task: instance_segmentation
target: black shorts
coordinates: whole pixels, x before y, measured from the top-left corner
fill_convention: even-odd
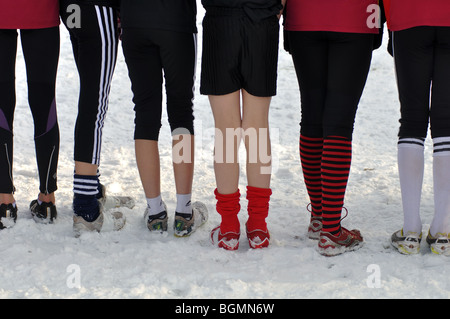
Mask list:
[[[241,9],[218,8],[207,9],[203,22],[203,48],[200,93],[206,95],[222,95],[231,93],[241,89],[245,89],[249,93],[255,96],[266,97],[276,95],[277,69],[279,33],[279,21],[277,17],[273,16],[258,22],[252,22]]]

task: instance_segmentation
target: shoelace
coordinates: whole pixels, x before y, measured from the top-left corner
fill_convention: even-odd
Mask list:
[[[348,209],[347,211],[346,207],[342,207],[343,210],[345,210],[345,216],[340,219],[341,223],[342,221],[342,220],[346,218],[348,215]],[[312,213],[311,204],[312,203],[308,203],[307,207],[306,208],[308,212]]]
[[[436,240],[436,243],[443,244],[450,243],[450,241],[449,234],[439,233],[438,232],[435,236]]]

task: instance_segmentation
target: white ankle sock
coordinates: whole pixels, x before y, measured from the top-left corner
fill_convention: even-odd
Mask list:
[[[434,217],[430,226],[430,232],[432,236],[436,235],[437,233],[441,233],[445,234],[450,232],[450,137],[433,138],[434,148],[433,163],[434,200],[435,210]]]
[[[177,194],[176,196],[177,200],[177,204],[176,211],[177,213],[188,214],[192,214],[191,199],[191,194]]]
[[[424,171],[424,139],[418,138],[400,138],[398,144],[398,167],[401,190],[404,220],[403,230],[405,235],[408,232],[415,232],[420,233],[422,230],[422,224],[420,216],[420,204]]]
[[[149,215],[156,215],[164,211],[165,210],[164,203],[163,203],[161,195],[158,196],[153,198],[147,198],[147,205],[149,209],[148,212]]]

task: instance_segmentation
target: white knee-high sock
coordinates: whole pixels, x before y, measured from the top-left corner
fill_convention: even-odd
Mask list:
[[[401,190],[404,219],[403,229],[404,233],[411,232],[421,233],[422,229],[422,224],[420,216],[420,205],[424,171],[424,139],[420,138],[400,138],[398,142],[398,167]]]
[[[434,194],[435,214],[432,222],[430,226],[430,232],[433,237],[438,233],[442,233],[445,234],[450,233],[450,137],[433,138],[433,172]]]

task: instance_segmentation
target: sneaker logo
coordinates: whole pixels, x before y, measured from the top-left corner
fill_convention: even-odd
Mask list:
[[[352,242],[352,237],[350,236],[346,236],[348,237],[344,240],[338,241],[336,242],[339,243],[341,245],[345,246],[349,246]]]
[[[181,221],[177,221],[175,228],[179,231],[183,229],[183,224],[185,224]]]

